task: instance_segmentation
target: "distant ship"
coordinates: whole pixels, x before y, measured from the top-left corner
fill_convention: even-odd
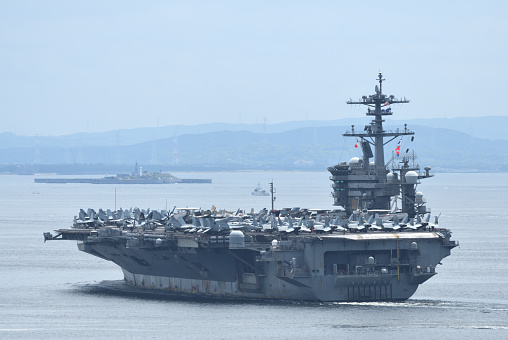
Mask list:
[[[392,114],[390,104],[409,103],[405,98],[400,100],[382,93],[383,76],[380,72],[374,94],[348,103],[368,106],[367,115],[373,117],[371,123],[356,130],[354,126],[343,135],[354,140],[362,155],[329,167],[333,190],[334,210],[287,208],[279,210],[272,209],[255,212],[186,208],[163,211],[134,209],[111,211],[81,210],[70,228],[56,230],[56,235],[44,233],[45,240],[77,240],[79,250],[113,262],[121,267],[127,283],[136,287],[197,295],[267,299],[307,300],[312,301],[396,301],[409,299],[420,285],[436,274],[436,268],[458,243],[452,240],[450,230],[439,227],[437,217],[432,221],[422,193],[416,189],[421,180],[433,176],[427,166],[422,173],[410,153],[401,152],[402,137],[414,135],[405,125],[403,129],[387,130],[383,127],[384,117]],[[392,141],[396,145],[389,161],[385,161],[384,145]]]
[[[254,196],[269,196],[270,194],[266,190],[262,189],[259,183],[258,183],[257,187],[253,190],[251,194]]]
[[[166,184],[189,183],[211,183],[212,179],[181,179],[168,173],[155,173],[143,172],[141,167],[136,163],[134,172],[130,174],[118,174],[115,176],[107,176],[103,178],[36,178],[33,180],[37,183],[80,183],[103,184]]]

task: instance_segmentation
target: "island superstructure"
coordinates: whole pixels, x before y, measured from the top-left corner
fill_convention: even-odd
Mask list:
[[[343,207],[349,216],[356,210],[372,210],[376,209],[390,211],[392,202],[401,194],[402,212],[408,214],[410,218],[415,217],[417,213],[422,214],[427,213],[420,196],[416,197],[416,187],[420,180],[433,176],[430,172],[431,167],[426,167],[424,173],[420,172],[419,166],[414,164],[414,157],[410,155],[401,156],[400,142],[396,149],[396,155],[385,165],[384,145],[403,136],[411,136],[415,134],[406,127],[388,130],[383,127],[384,117],[392,115],[391,104],[410,103],[407,99],[397,99],[392,95],[385,95],[382,91],[382,84],[384,80],[380,72],[378,78],[379,85],[375,85],[375,94],[368,96],[364,95],[360,101],[348,101],[347,104],[354,105],[364,105],[368,107],[366,115],[374,117],[370,123],[359,130],[353,125],[343,136],[356,138],[356,147],[361,146],[362,158],[353,157],[348,163],[344,161],[327,169],[331,174],[334,201],[334,205]],[[391,171],[387,168],[389,163],[393,163]],[[375,149],[373,154],[371,146]],[[373,157],[375,161],[370,161]]]
[[[406,126],[401,130],[387,131],[383,129],[383,117],[391,114],[390,104],[409,102],[382,94],[383,75],[379,74],[375,93],[357,102],[349,101],[348,104],[360,104],[368,106],[367,115],[374,118],[360,133],[353,126],[343,136],[355,138],[361,146],[362,158],[353,157],[349,162],[340,162],[330,168],[335,209],[306,209],[295,207],[274,210],[264,209],[258,212],[241,210],[231,211],[213,209],[176,208],[166,211],[132,209],[111,211],[81,210],[70,228],[56,230],[56,235],[44,233],[45,240],[77,240],[80,250],[120,265],[127,283],[136,287],[186,294],[229,297],[323,301],[394,301],[409,299],[421,284],[436,274],[436,268],[458,243],[451,240],[451,232],[447,229],[439,227],[437,217],[431,222],[430,210],[426,206],[422,194],[416,190],[420,180],[432,176],[428,167],[423,173],[407,153],[385,163],[384,145],[400,137],[413,135]],[[394,203],[401,199],[401,209]]]

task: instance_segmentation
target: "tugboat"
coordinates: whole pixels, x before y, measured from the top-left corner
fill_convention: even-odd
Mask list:
[[[78,249],[115,263],[122,269],[126,282],[134,287],[197,295],[250,298],[320,301],[396,301],[409,299],[419,286],[436,274],[436,268],[458,243],[452,240],[450,230],[439,227],[437,217],[432,224],[421,192],[415,190],[421,179],[432,177],[429,166],[422,173],[412,157],[400,154],[400,147],[389,162],[385,163],[384,145],[392,141],[400,142],[399,138],[414,135],[407,127],[390,131],[383,129],[384,116],[392,115],[390,104],[410,102],[404,98],[400,100],[382,93],[383,77],[379,72],[374,94],[348,103],[368,106],[367,116],[374,117],[370,124],[359,130],[353,126],[343,136],[355,138],[362,151],[362,156],[330,167],[335,210],[288,208],[277,210],[272,209],[249,213],[239,209],[234,212],[188,208],[169,211],[145,211],[137,209],[110,211],[81,210],[71,228],[56,230],[56,236],[44,232],[45,240],[78,240]],[[401,209],[391,202],[401,200]]]

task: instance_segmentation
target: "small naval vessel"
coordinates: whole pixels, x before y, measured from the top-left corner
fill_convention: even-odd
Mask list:
[[[434,176],[426,166],[422,172],[409,153],[402,154],[398,145],[390,160],[386,163],[384,146],[390,142],[396,143],[403,137],[412,138],[413,132],[406,127],[388,131],[383,127],[384,117],[392,114],[390,105],[410,102],[405,99],[397,99],[382,92],[383,78],[380,72],[374,94],[346,104],[367,106],[367,115],[372,117],[371,123],[357,130],[354,126],[343,135],[356,139],[356,146],[361,148],[362,156],[329,167],[333,191],[333,203],[338,209],[304,209],[296,207],[277,210],[273,208],[256,212],[219,210],[214,208],[205,211],[193,208],[174,209],[167,211],[133,209],[110,211],[81,210],[70,228],[44,233],[45,240],[77,240],[79,250],[115,263],[122,269],[126,282],[134,287],[208,296],[319,301],[396,301],[409,299],[421,284],[436,275],[436,268],[458,243],[452,240],[450,230],[440,227],[437,218],[432,219],[422,194],[417,188],[421,180]]]
[[[253,190],[251,194],[254,196],[269,196],[270,194],[270,193],[263,189],[261,187],[260,183],[258,183],[257,187]]]
[[[134,171],[130,174],[118,174],[114,176],[108,176],[101,178],[35,178],[33,182],[40,183],[51,183],[55,184],[76,183],[105,184],[173,184],[196,183],[211,183],[212,179],[198,179],[194,178],[190,179],[182,179],[168,173],[162,172],[143,172],[142,167],[138,166],[138,163],[136,162]]]

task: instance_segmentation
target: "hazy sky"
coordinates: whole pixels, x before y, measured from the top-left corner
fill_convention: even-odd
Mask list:
[[[502,100],[508,91],[508,1],[175,1],[42,1],[0,0],[0,88],[1,132],[11,132],[22,135],[59,135],[81,132],[109,131],[113,129],[213,122],[262,123],[265,116],[268,123],[310,119],[326,120],[363,115],[364,110],[344,104],[350,98],[355,99],[373,93],[378,71],[384,72],[384,93],[410,99],[411,103],[393,108],[398,118],[449,117],[495,115],[506,115]]]

